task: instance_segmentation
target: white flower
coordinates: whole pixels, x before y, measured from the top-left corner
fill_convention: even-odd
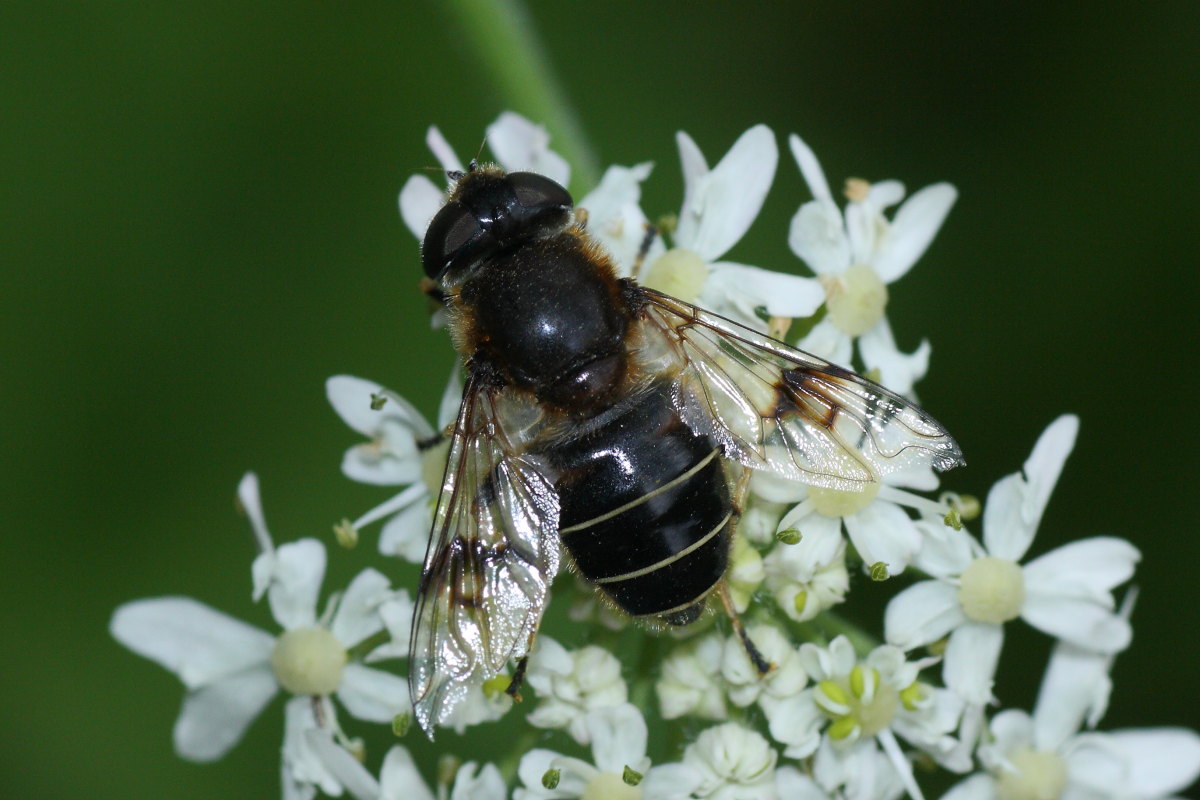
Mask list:
[[[744,613],[749,606],[755,592],[765,579],[766,575],[762,554],[744,537],[739,535],[734,538],[730,550],[729,565],[725,576],[735,610],[739,613]]]
[[[649,177],[653,164],[646,162],[632,167],[612,166],[607,169],[599,185],[580,200],[576,206],[587,211],[587,232],[602,244],[614,261],[619,275],[633,275],[638,257],[643,257],[646,264],[652,263],[666,249],[660,237],[654,237],[646,249],[646,239],[651,226],[640,206],[640,183]]]
[[[585,713],[594,709],[620,705],[627,701],[627,688],[621,676],[621,664],[611,652],[591,644],[575,651],[569,651],[549,636],[541,635],[530,657],[526,681],[539,697],[539,704],[527,717],[528,723],[541,728],[567,728],[572,737],[581,744],[587,744],[589,735]]]
[[[766,586],[785,615],[796,621],[808,621],[823,611],[842,602],[849,588],[849,576],[845,561],[845,543],[836,520],[818,520],[806,525],[800,541],[794,544],[780,543],[774,546],[764,559],[764,567]]]
[[[617,706],[595,709],[585,715],[584,722],[592,748],[594,765],[580,759],[568,757],[543,749],[532,750],[522,757],[518,770],[523,786],[513,791],[514,800],[556,800],[562,798],[580,798],[587,800],[685,800],[700,783],[701,777],[694,769],[681,764],[667,764],[651,767],[650,759],[646,757],[647,729],[640,712],[629,703]]]
[[[766,329],[756,310],[764,307],[770,316],[791,318],[811,316],[820,305],[824,292],[810,280],[719,259],[743,237],[760,211],[775,174],[779,154],[774,135],[765,125],[757,125],[744,133],[715,167],[710,169],[701,151],[685,132],[677,135],[685,186],[684,198],[670,250],[648,257],[646,267],[638,278],[643,284],[689,302],[693,302],[761,330]]]
[[[685,750],[681,763],[689,766],[702,776],[700,783],[693,791],[694,797],[709,800],[776,800],[780,797],[775,784],[775,767],[778,755],[763,736],[736,723],[729,722],[705,730]]]
[[[800,647],[800,663],[815,685],[779,702],[768,718],[772,738],[787,746],[785,756],[803,759],[822,748],[831,749],[825,756],[842,764],[856,744],[875,738],[914,797],[919,797],[909,763],[897,743],[896,734],[954,771],[965,771],[970,764],[951,758],[958,753],[957,742],[949,735],[959,723],[963,703],[951,692],[918,682],[919,671],[933,661],[907,662],[899,649],[886,645],[878,647],[860,661],[847,638],[839,635],[826,649],[807,643]]]
[[[1181,728],[1149,728],[1120,730],[1107,733],[1078,733],[1084,722],[1092,728],[1104,713],[1111,684],[1107,673],[1114,657],[1059,642],[1050,659],[1032,717],[1021,711],[1003,711],[992,720],[989,740],[979,748],[980,759],[988,771],[967,778],[944,797],[953,800],[1037,800],[1048,797],[1069,800],[1155,800],[1183,790],[1200,777],[1200,738],[1195,731]],[[1127,615],[1133,602],[1127,599],[1121,612]]]
[[[468,686],[466,694],[450,714],[438,723],[442,726],[450,728],[461,734],[468,727],[484,722],[494,721],[504,716],[512,707],[514,700],[505,690],[510,682],[510,676],[503,671],[488,682],[481,684],[475,683]]]
[[[319,738],[311,737],[313,744],[331,766],[331,771],[350,794],[358,800],[435,800],[435,793],[424,782],[409,752],[400,745],[393,746],[385,756],[378,781],[349,753],[336,745],[326,737]],[[506,787],[498,769],[492,764],[479,765],[475,762],[469,762],[458,767],[448,800],[504,800],[507,796]],[[445,797],[440,791],[436,796]]]
[[[339,790],[327,770],[306,746],[305,730],[316,728],[339,733],[329,695],[336,695],[354,717],[386,723],[409,708],[407,684],[397,676],[349,661],[347,651],[384,629],[379,606],[402,597],[390,590],[388,580],[374,569],[363,570],[319,620],[315,609],[327,559],[323,544],[308,538],[275,548],[265,527],[255,475],[249,473],[239,485],[239,498],[246,509],[262,550],[252,568],[256,600],[266,593],[272,613],[284,632],[275,637],[187,597],[161,597],[128,602],[114,611],[109,630],[119,642],[177,674],[188,690],[174,730],[175,748],[182,757],[199,762],[219,759],[239,740],[249,724],[281,687],[298,696],[287,704],[283,783],[299,796],[311,797],[316,787],[335,795]]]
[[[487,142],[500,165],[507,171],[532,171],[546,176],[564,186],[569,183],[570,171],[567,161],[548,148],[549,137],[545,129],[514,113],[505,111],[487,128]],[[446,193],[424,175],[414,175],[409,178],[399,194],[399,207],[402,218],[418,240],[423,240],[430,221],[446,201]],[[462,172],[464,167],[438,129],[432,125],[427,132],[426,142],[445,171]]]
[[[810,796],[816,800],[825,797],[840,800],[894,800],[905,793],[905,785],[888,756],[879,748],[874,740],[864,740],[850,746],[835,747],[829,742],[823,743],[811,760],[811,777],[786,773],[782,768],[776,773],[782,797]]]
[[[1040,719],[1018,711],[1003,711],[994,718],[991,725],[992,743],[980,748],[980,756],[989,771],[962,786],[955,799],[996,798],[1003,800],[1038,800],[1049,797],[1071,800],[1150,800],[1167,797],[1192,784],[1200,773],[1200,738],[1195,731],[1179,728],[1146,728],[1074,735],[1059,742],[1045,737]]]
[[[860,352],[867,368],[879,370],[882,384],[901,394],[908,394],[927,369],[931,346],[923,340],[914,354],[900,353],[885,313],[888,296],[887,285],[904,276],[926,250],[957,198],[955,187],[943,182],[926,187],[907,199],[890,222],[882,212],[904,199],[904,186],[897,181],[885,181],[872,185],[860,180],[847,181],[848,204],[843,215],[836,204],[816,156],[799,137],[792,134],[788,143],[815,200],[803,204],[791,222],[789,246],[818,276],[815,282],[823,287],[828,315],[801,343],[801,347],[843,365],[849,363],[852,338],[859,337]]]
[[[982,546],[967,533],[953,530],[934,520],[923,524],[927,542],[915,564],[936,579],[913,584],[891,600],[884,621],[887,641],[907,650],[950,636],[945,655],[944,674],[946,684],[974,705],[992,700],[992,684],[1004,636],[1003,624],[1019,616],[1038,629],[1077,646],[1109,654],[1127,647],[1131,634],[1128,621],[1115,611],[1111,589],[1130,578],[1140,554],[1127,541],[1102,536],[1074,542],[1041,556],[1023,566],[1018,563],[1030,547],[1050,495],[1077,436],[1078,418],[1068,415],[1053,422],[1040,437],[1022,472],[1009,475],[993,485],[984,509]]]
[[[343,375],[331,377],[326,382],[327,397],[331,405],[348,426],[369,438],[367,442],[355,445],[347,450],[342,461],[342,472],[352,480],[375,485],[407,485],[404,490],[356,519],[351,525],[354,531],[389,516],[380,535],[379,548],[384,555],[396,555],[416,564],[423,561],[432,523],[432,503],[440,491],[450,441],[438,433],[455,420],[461,399],[462,387],[456,366],[443,393],[436,431],[407,400],[378,384],[361,378]]]
[[[676,647],[664,658],[655,687],[659,700],[661,716],[666,720],[688,715],[721,721],[727,717],[725,695],[720,682],[723,642],[719,634],[711,634],[684,643]]]
[[[784,633],[772,625],[751,625],[746,631],[762,655],[774,668],[768,675],[762,676],[751,662],[740,637],[735,634],[725,641],[720,666],[730,700],[735,706],[746,707],[757,701],[769,718],[781,699],[795,695],[804,688],[807,678],[795,648]]]
[[[793,582],[808,583],[819,569],[838,563],[842,527],[868,570],[882,564],[888,576],[901,574],[922,546],[921,531],[903,508],[907,507],[926,513],[945,513],[943,506],[908,490],[931,491],[939,485],[933,469],[926,466],[892,472],[856,491],[812,487],[795,481],[771,481],[768,500],[798,502],[779,522],[778,531],[797,530],[802,537],[797,544],[787,546],[785,551],[767,556],[768,586],[774,572],[777,587],[782,566],[792,573],[786,577]],[[827,602],[841,600],[834,591]],[[778,559],[787,559],[788,565],[779,564]]]

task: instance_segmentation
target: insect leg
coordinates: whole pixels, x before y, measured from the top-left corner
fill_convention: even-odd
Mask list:
[[[742,645],[760,677],[764,677],[775,669],[775,665],[768,661],[754,643],[745,629],[734,607],[727,583],[723,580],[719,585],[719,592],[723,607]]]
[[[440,288],[436,282],[427,277],[422,277],[418,283],[418,289],[435,303],[439,306],[449,306],[449,296]]]
[[[504,691],[516,702],[521,702],[522,698],[520,692],[524,682],[528,666],[529,654],[533,649],[538,630],[537,632],[536,626],[528,638],[525,649],[525,654],[518,659],[512,678],[509,685]]]
[[[516,702],[522,702],[520,690],[523,685],[527,669],[529,657],[527,655],[521,657],[518,661],[510,683],[505,692]]]
[[[634,260],[631,272],[631,276],[634,280],[638,279],[642,267],[652,245],[659,233],[659,229],[648,221],[645,225],[644,236]]]
[[[775,668],[762,654],[747,633],[734,606],[727,581],[723,579],[718,589],[723,607],[750,660],[761,677],[766,676]],[[753,470],[743,467],[737,479],[732,495],[733,519],[733,535],[737,536],[736,523],[744,512],[747,500],[750,480]]]

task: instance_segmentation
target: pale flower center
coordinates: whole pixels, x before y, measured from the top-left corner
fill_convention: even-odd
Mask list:
[[[826,301],[829,318],[839,329],[852,336],[859,336],[871,329],[882,319],[888,300],[888,289],[872,268],[864,264],[855,264],[839,275],[821,278],[826,294]]]
[[[1010,755],[1009,760],[1013,767],[1013,771],[1003,770],[997,773],[997,797],[1001,800],[1056,800],[1062,795],[1067,783],[1067,770],[1065,762],[1057,753],[1023,748]]]
[[[642,281],[643,285],[688,302],[695,302],[699,297],[708,273],[708,267],[704,260],[695,252],[680,248],[674,248],[664,253],[653,263]]]
[[[990,556],[975,559],[962,574],[957,598],[968,618],[974,621],[997,624],[1003,623],[1018,617],[1024,601],[1024,580],[1020,566],[1010,560]]]
[[[581,800],[641,800],[643,793],[642,786],[631,786],[624,781],[621,775],[609,772],[601,772],[591,779],[586,785],[580,796]]]
[[[828,733],[834,739],[845,739],[857,729],[863,737],[873,736],[888,727],[899,709],[901,701],[901,693],[891,686],[881,682],[878,670],[857,664],[846,678],[837,680],[827,680],[819,682],[816,701],[819,708],[833,720]]]
[[[335,691],[340,683],[347,656],[345,649],[330,631],[322,627],[306,627],[287,631],[277,639],[271,657],[271,666],[280,685],[289,692],[299,695],[328,695]]]
[[[451,440],[447,437],[421,453],[421,469],[422,479],[431,498],[438,498],[441,490],[448,458]]]
[[[861,490],[855,491],[816,487],[808,487],[808,497],[817,512],[827,517],[838,518],[853,514],[867,507],[877,497],[881,483],[877,480],[862,485]]]

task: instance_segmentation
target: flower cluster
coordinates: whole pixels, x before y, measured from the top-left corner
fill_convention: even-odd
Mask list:
[[[1131,643],[1132,590],[1113,596],[1132,576],[1140,553],[1123,538],[1089,537],[1026,560],[1047,505],[1079,432],[1079,420],[1067,414],[1048,425],[1020,470],[997,480],[984,502],[944,491],[930,468],[896,472],[858,492],[814,487],[754,473],[726,574],[732,600],[769,671],[760,673],[740,636],[707,616],[670,636],[631,625],[565,574],[556,586],[573,618],[570,641],[541,634],[529,661],[524,704],[514,709],[506,673],[473,687],[446,724],[457,729],[496,722],[521,729],[427,783],[402,743],[379,758],[340,723],[338,704],[357,720],[405,729],[412,709],[403,672],[415,598],[367,567],[317,612],[327,548],[312,538],[276,546],[267,530],[255,475],[246,475],[237,491],[260,547],[251,569],[253,600],[266,598],[281,632],[265,633],[187,597],[134,600],[116,610],[110,631],[122,644],[176,673],[187,690],[174,733],[179,755],[206,762],[223,756],[277,692],[287,692],[281,768],[285,799],[347,793],[356,798],[740,800],[778,798],[885,800],[923,797],[915,761],[961,776],[944,797],[953,799],[1167,798],[1200,775],[1200,735],[1183,727],[1097,732],[1107,705],[1112,660]],[[685,187],[678,211],[653,223],[639,202],[654,165],[614,166],[577,205],[622,275],[782,339],[909,396],[931,365],[928,340],[910,354],[898,349],[886,311],[892,287],[925,253],[957,198],[954,186],[934,183],[907,197],[900,182],[847,180],[840,204],[810,146],[793,134],[786,142],[812,197],[799,199],[786,239],[807,277],[725,260],[759,215],[779,163],[776,134],[760,124],[745,132],[713,167],[687,133],[676,136]],[[366,438],[345,452],[341,471],[353,481],[398,488],[393,497],[334,530],[343,545],[377,522],[380,554],[421,563],[450,447],[441,432],[454,420],[463,384],[453,368],[434,425],[399,394],[364,378],[337,376],[327,381],[328,400],[347,425]],[[1033,713],[1006,707],[994,689],[1008,626],[1020,619],[1055,642]],[[508,112],[488,128],[488,144],[503,169],[539,172],[565,185],[571,172],[539,126]],[[419,241],[445,198],[445,188],[418,174],[400,192],[400,214]],[[901,584],[879,625],[849,619],[851,583],[868,578]],[[441,133],[431,127],[426,142],[448,173],[464,168]],[[804,332],[788,338],[795,319]]]

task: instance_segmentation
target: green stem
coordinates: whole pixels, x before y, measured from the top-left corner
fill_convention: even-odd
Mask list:
[[[517,775],[521,758],[536,745],[543,731],[530,725],[526,725],[514,743],[508,754],[497,762],[497,767],[506,785],[512,785]]]
[[[485,69],[509,105],[532,120],[545,125],[551,134],[554,149],[563,154],[573,168],[571,188],[577,192],[595,187],[601,171],[595,153],[550,63],[527,9],[520,0],[450,0],[444,5],[451,10],[472,51],[477,54]]]

